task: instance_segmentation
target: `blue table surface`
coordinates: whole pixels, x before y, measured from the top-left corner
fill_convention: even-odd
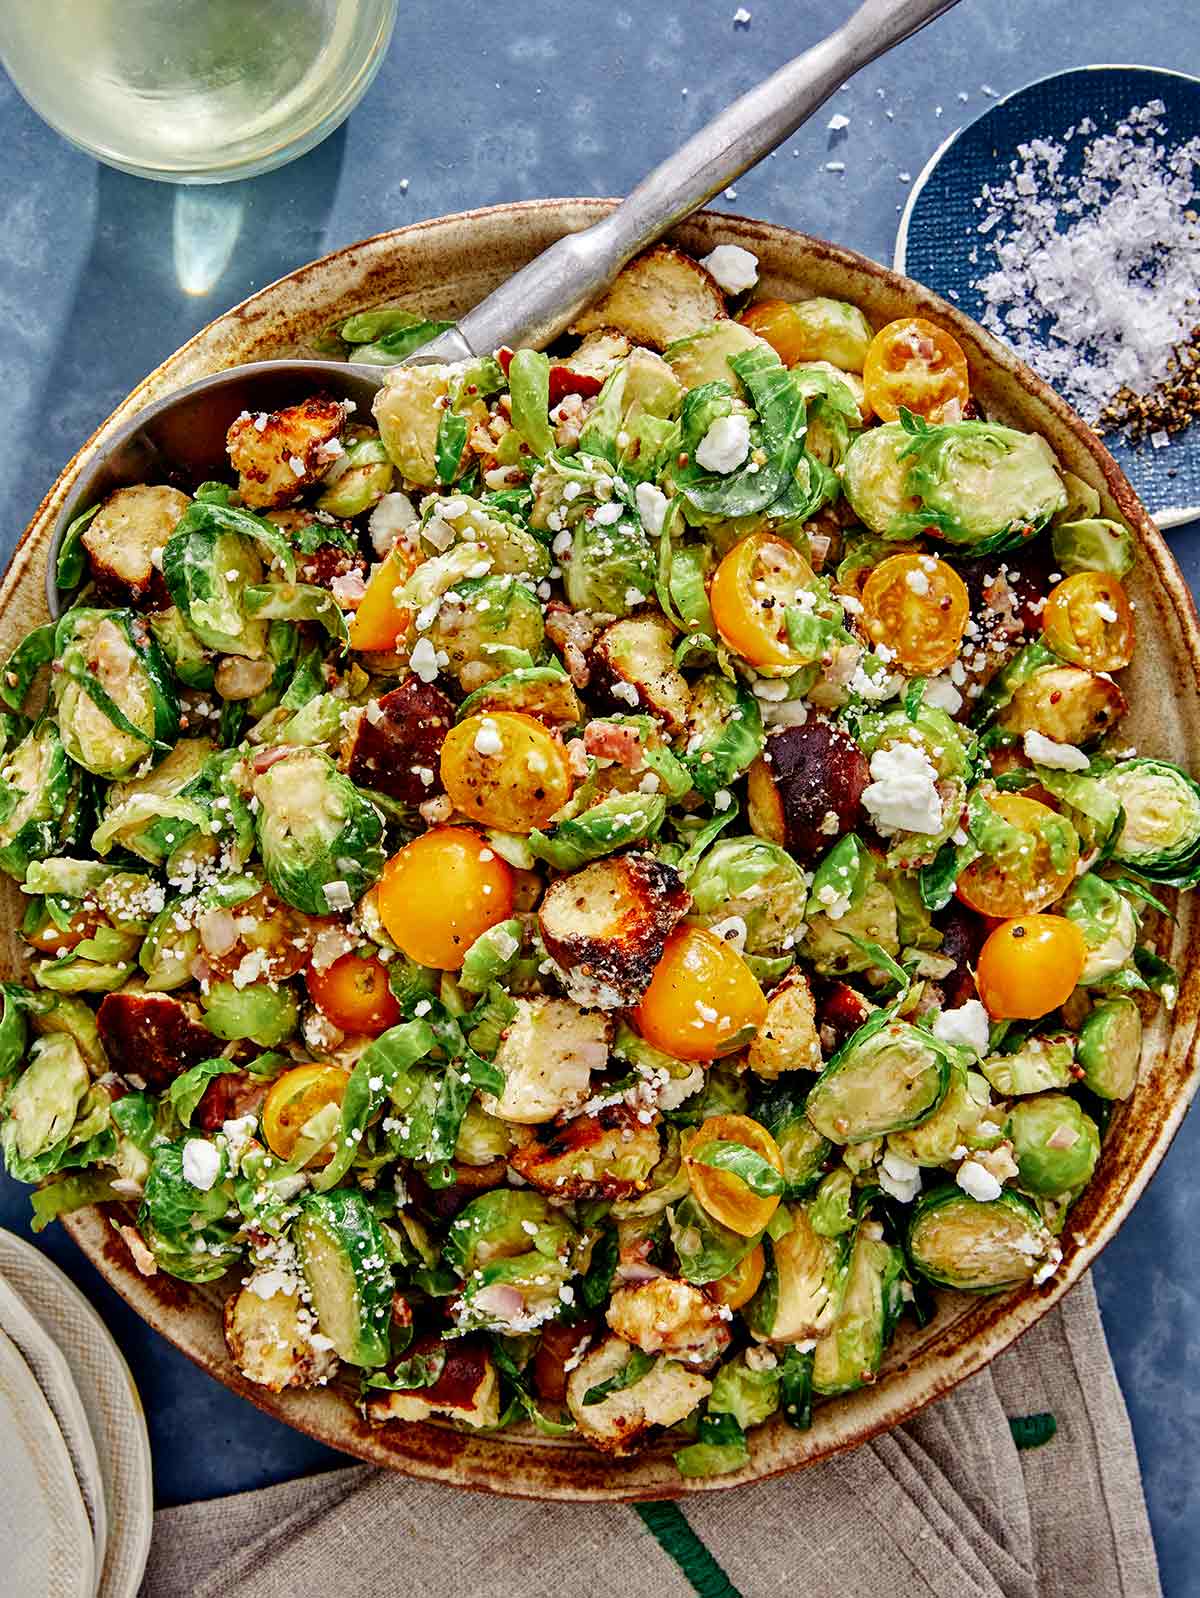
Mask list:
[[[6,152],[0,251],[0,388],[8,405],[7,444],[0,454],[0,544],[5,557],[64,460],[143,374],[226,306],[317,255],[383,228],[475,206],[537,196],[619,194],[733,97],[813,41],[849,9],[777,0],[750,0],[751,26],[734,27],[735,0],[619,0],[611,6],[509,0],[495,29],[484,31],[462,0],[403,0],[395,40],[377,81],[346,126],[305,158],[269,176],[219,190],[183,190],[142,181],[99,166],[44,128],[0,73],[0,144]],[[864,72],[784,148],[737,184],[737,196],[717,208],[796,226],[889,262],[906,172],[917,173],[951,128],[990,104],[983,86],[1002,94],[1054,70],[1095,62],[1142,62],[1200,74],[1200,18],[1192,0],[1164,0],[1155,7],[1082,7],[1067,0],[964,0],[950,15]],[[1104,1319],[1134,1426],[1166,1592],[1173,1598],[1200,1593],[1200,1382],[1200,1246],[1191,1183],[1200,1160],[1200,1118],[1191,1118],[1131,1219],[1095,1268]],[[57,1229],[38,1239],[99,1307],[129,1357],[149,1415],[159,1503],[169,1504],[251,1488],[342,1462],[338,1456],[268,1418],[200,1372],[130,1312]],[[0,1177],[0,1223],[25,1231],[26,1191]],[[1173,534],[1175,553],[1193,585],[1200,577],[1197,527]],[[851,119],[832,156],[825,124],[834,109]],[[823,169],[834,157],[846,164],[839,175]]]

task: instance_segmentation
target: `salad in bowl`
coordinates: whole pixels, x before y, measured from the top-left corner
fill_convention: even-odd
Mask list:
[[[911,315],[876,330],[853,303],[754,299],[754,257],[722,246],[701,262],[662,245],[633,263],[555,351],[502,350],[464,366],[399,366],[432,325],[389,307],[341,323],[341,348],[390,368],[369,418],[320,393],[232,424],[224,481],[129,483],[76,519],[56,555],[63,614],[29,634],[0,670],[6,745],[0,780],[0,865],[24,894],[28,974],[2,989],[0,1143],[9,1175],[32,1184],[36,1224],[102,1202],[140,1272],[228,1285],[225,1340],[243,1376],[271,1391],[348,1381],[371,1424],[446,1421],[478,1431],[522,1423],[623,1456],[668,1430],[684,1478],[736,1472],[769,1415],[804,1428],[814,1406],[874,1381],[900,1316],[927,1317],[937,1291],[985,1294],[1050,1279],[1071,1207],[1093,1176],[1111,1108],[1137,1091],[1143,1017],[1177,986],[1151,935],[1172,891],[1200,881],[1200,788],[1173,763],[1140,756],[1121,735],[1138,620],[1125,588],[1136,542],[1040,437],[980,415],[961,347],[943,326]]]

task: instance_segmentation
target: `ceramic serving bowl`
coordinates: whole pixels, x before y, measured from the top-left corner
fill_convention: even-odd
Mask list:
[[[145,1319],[211,1374],[274,1415],[345,1452],[410,1474],[475,1489],[550,1499],[642,1499],[724,1489],[812,1463],[902,1422],[998,1355],[1062,1296],[1119,1228],[1162,1159],[1197,1087],[1196,1036],[1200,999],[1200,903],[1188,899],[1175,926],[1164,927],[1162,948],[1185,974],[1174,1013],[1157,1012],[1146,1030],[1141,1084],[1132,1100],[1116,1109],[1095,1179],[1068,1220],[1062,1268],[1047,1284],[986,1298],[944,1294],[937,1317],[921,1330],[905,1323],[875,1384],[817,1408],[810,1431],[796,1431],[776,1419],[752,1433],[750,1463],[737,1474],[684,1483],[677,1474],[666,1439],[629,1461],[612,1461],[571,1440],[516,1433],[475,1436],[433,1423],[369,1428],[355,1407],[352,1384],[275,1396],[245,1381],[227,1357],[219,1318],[225,1285],[191,1286],[163,1274],[142,1278],[106,1214],[94,1207],[67,1218],[68,1231],[106,1278]],[[44,574],[51,529],[77,475],[120,425],[141,407],[193,379],[239,362],[312,352],[320,331],[357,310],[392,301],[434,317],[457,317],[556,237],[595,221],[610,202],[547,200],[466,213],[379,235],[299,269],[216,320],[146,378],[82,448],[56,481],[19,546],[0,589],[0,649],[6,654],[29,628],[45,619]],[[921,287],[849,251],[775,225],[704,214],[677,230],[673,242],[699,256],[719,242],[741,243],[761,259],[761,291],[790,298],[826,295],[857,302],[876,325],[916,311],[950,327],[968,354],[974,391],[988,414],[1046,436],[1063,465],[1098,489],[1106,515],[1123,519],[1137,534],[1141,556],[1130,586],[1137,605],[1139,644],[1127,685],[1132,708],[1124,730],[1141,751],[1185,763],[1200,744],[1200,624],[1186,585],[1162,538],[1096,436],[1049,389],[968,318]],[[10,973],[20,968],[15,889],[5,879],[0,952]]]

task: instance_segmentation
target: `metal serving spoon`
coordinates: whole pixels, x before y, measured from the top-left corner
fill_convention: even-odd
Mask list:
[[[439,336],[398,364],[458,361],[491,352],[502,345],[544,347],[599,296],[625,264],[784,142],[851,76],[954,5],[957,0],[866,0],[842,26],[734,102],[647,176],[627,198],[596,224],[558,240]],[[198,481],[219,476],[229,468],[224,444],[229,424],[244,411],[274,410],[317,387],[368,412],[389,368],[317,359],[264,361],[234,367],[183,387],[141,410],[100,451],[81,475],[56,523],[47,570],[47,594],[52,616],[61,612],[55,573],[58,546],[73,517],[114,490],[176,469]]]

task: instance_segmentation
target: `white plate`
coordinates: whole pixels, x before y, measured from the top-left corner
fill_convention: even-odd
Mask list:
[[[92,1531],[66,1445],[35,1377],[14,1343],[0,1330],[0,1578],[6,1592],[27,1598],[92,1598],[96,1579]]]
[[[0,1228],[0,1271],[43,1327],[51,1334],[71,1369],[95,1442],[108,1510],[108,1546],[98,1589],[99,1598],[136,1598],[147,1559],[153,1527],[153,1494],[150,1449],[141,1403],[127,1366],[104,1322],[73,1283],[45,1256],[21,1239]]]
[[[107,1515],[102,1475],[87,1416],[66,1359],[51,1336],[30,1311],[0,1266],[0,1327],[14,1343],[42,1389],[68,1450],[92,1529],[96,1573],[103,1569],[107,1537]]]

